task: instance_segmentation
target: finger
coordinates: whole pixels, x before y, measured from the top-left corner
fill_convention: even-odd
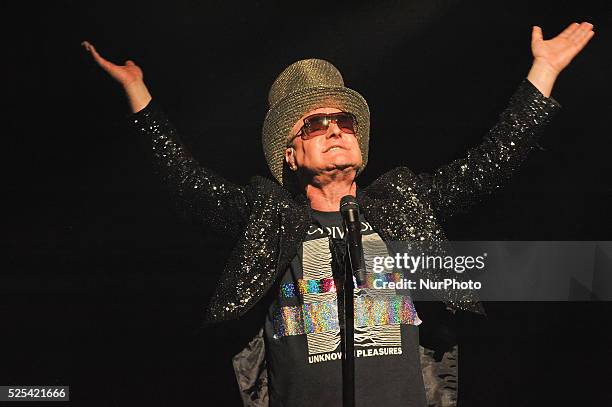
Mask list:
[[[594,31],[588,31],[584,37],[582,37],[578,40],[573,42],[574,48],[574,56],[581,52],[582,50],[594,35]]]
[[[83,45],[86,50],[87,51],[91,53],[95,51],[95,47],[91,43],[87,41],[84,41],[80,44]]]
[[[578,42],[583,38],[586,37],[593,27],[593,25],[587,22],[582,22],[584,23],[580,24],[578,28],[568,37],[571,41]]]
[[[126,66],[135,66],[136,64],[131,60],[126,60],[125,63]]]
[[[532,43],[543,40],[543,36],[542,29],[538,26],[533,26],[532,31]]]
[[[579,30],[578,32],[572,35],[571,40],[572,41],[577,45],[583,42],[591,31],[589,30]]]
[[[575,22],[571,24],[563,31],[558,35],[563,38],[567,38],[573,34],[580,26],[580,24]]]
[[[90,52],[96,62],[101,67],[106,71],[110,73],[116,68],[117,68],[117,65],[107,60],[100,55],[99,54],[93,45],[90,44]]]
[[[91,54],[93,49],[95,52],[95,48],[90,42],[86,41],[83,41],[81,44],[85,49],[88,53],[89,51]]]
[[[594,35],[595,33],[594,31],[590,31],[578,42],[577,43],[578,49],[579,51],[582,50],[591,39]]]

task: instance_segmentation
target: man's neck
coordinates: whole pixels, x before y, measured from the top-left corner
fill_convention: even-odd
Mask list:
[[[306,195],[310,203],[312,209],[326,212],[339,211],[340,203],[341,199],[347,195],[356,196],[356,185],[354,181],[354,174],[351,176],[343,177],[339,177],[332,179],[318,179],[315,177],[312,182],[306,185]]]

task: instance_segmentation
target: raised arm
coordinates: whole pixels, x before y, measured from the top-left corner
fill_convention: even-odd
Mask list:
[[[233,184],[201,167],[182,143],[176,129],[168,119],[161,108],[151,96],[143,80],[143,71],[132,61],[128,60],[123,66],[114,64],[100,56],[93,46],[87,42],[81,43],[90,53],[98,65],[122,85],[133,113],[130,117],[130,125],[135,132],[151,142],[154,166],[164,188],[170,192],[182,214],[194,222],[202,224],[216,231],[235,237],[240,233],[249,215],[249,210],[244,189]]]
[[[573,23],[554,39],[543,41],[541,28],[533,26],[531,46],[534,60],[528,75],[511,98],[508,106],[502,113],[499,120],[488,133],[481,144],[469,150],[466,156],[440,168],[432,174],[420,174],[419,177],[423,182],[424,191],[433,207],[440,216],[450,216],[459,212],[464,212],[484,195],[491,193],[501,187],[516,171],[537,142],[539,136],[550,119],[561,106],[549,96],[558,75],[584,47],[594,34],[590,23]]]

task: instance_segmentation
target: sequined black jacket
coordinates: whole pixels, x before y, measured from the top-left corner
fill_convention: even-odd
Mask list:
[[[181,142],[176,130],[154,100],[143,109],[130,117],[130,122],[136,132],[152,142],[153,160],[162,182],[179,204],[197,221],[232,238],[237,242],[225,267],[207,311],[208,321],[230,320],[242,316],[260,300],[292,260],[311,223],[309,205],[303,194],[294,195],[275,181],[256,175],[246,186],[237,186],[201,167]],[[495,191],[514,173],[534,146],[541,131],[552,115],[560,106],[554,99],[545,97],[525,78],[511,98],[508,106],[480,145],[469,150],[465,158],[459,159],[430,174],[415,174],[405,167],[398,167],[386,173],[365,189],[358,189],[357,198],[364,215],[384,241],[446,240],[437,219],[465,210],[484,195]],[[478,311],[473,295],[467,291],[455,292],[450,290],[439,294],[449,307]]]

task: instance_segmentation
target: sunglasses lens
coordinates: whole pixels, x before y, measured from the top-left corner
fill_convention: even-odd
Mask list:
[[[306,139],[309,139],[326,134],[331,123],[331,122],[335,122],[342,132],[349,134],[355,134],[355,121],[353,115],[346,113],[336,113],[338,114],[324,115],[310,117],[305,120],[305,133]]]
[[[355,134],[355,122],[352,115],[346,114],[341,114],[343,115],[338,115],[336,118],[336,122],[339,128],[345,133],[351,134]]]
[[[308,120],[307,132],[310,138],[311,138],[326,134],[328,128],[330,123],[326,116],[320,116],[314,117]]]

